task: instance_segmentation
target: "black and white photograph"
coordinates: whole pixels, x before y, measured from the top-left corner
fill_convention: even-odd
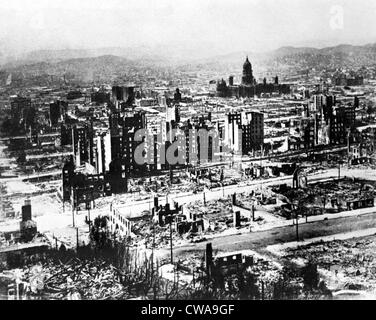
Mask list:
[[[376,0],[0,0],[0,300],[129,300],[138,300],[137,315],[174,318],[180,315],[231,315],[237,307],[232,301],[329,300],[376,300]],[[172,301],[191,301],[183,307],[174,306]],[[155,301],[170,303],[168,308],[154,306]]]

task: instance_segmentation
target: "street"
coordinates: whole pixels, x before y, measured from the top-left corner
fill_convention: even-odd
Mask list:
[[[206,243],[211,242],[214,250],[229,251],[234,251],[252,249],[259,249],[270,245],[296,241],[296,227],[292,225],[273,229],[265,231],[253,232],[242,234],[226,236],[215,238],[205,242],[180,247],[173,249],[176,256],[182,255],[191,251],[203,251],[206,247]],[[376,210],[372,213],[350,217],[346,217],[305,223],[299,224],[299,238],[304,245],[303,239],[309,239],[322,236],[326,236],[343,233],[372,228],[376,227]]]

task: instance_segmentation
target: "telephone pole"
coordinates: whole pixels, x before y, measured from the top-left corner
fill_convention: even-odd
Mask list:
[[[88,207],[88,218],[89,232],[90,234],[91,228],[91,219],[90,212],[92,205],[93,201],[94,203],[93,197],[94,199],[93,195],[93,191],[91,188],[90,193],[90,199]]]
[[[73,204],[72,211],[72,215],[73,225],[73,229],[75,226],[75,216],[74,211],[75,209]]]
[[[348,168],[350,168],[350,135],[351,133],[349,128],[347,131],[347,160]]]
[[[171,216],[170,223],[170,248],[171,260],[171,264],[173,264],[173,252],[172,237],[172,215],[169,216]]]
[[[154,258],[155,242],[155,224],[153,224],[153,237],[152,252],[152,264],[154,267]]]
[[[75,225],[75,212],[74,214],[75,208],[75,199],[76,195],[77,191],[76,193],[76,188],[72,188],[72,214],[73,226],[74,229]]]
[[[79,244],[79,237],[78,226],[76,229],[76,248],[78,252]]]
[[[172,210],[171,212],[170,206],[168,200],[168,195],[170,190],[168,189],[166,194],[166,198],[165,211],[166,216],[168,216],[170,221],[169,220],[170,228],[170,250],[171,260],[171,264],[173,264],[173,253],[172,236]]]
[[[296,206],[294,205],[295,216],[296,220],[296,241],[299,242],[299,221],[298,212]]]

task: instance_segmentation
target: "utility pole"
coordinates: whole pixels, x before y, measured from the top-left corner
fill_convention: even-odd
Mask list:
[[[168,213],[170,218],[170,250],[171,260],[171,264],[173,264],[173,251],[172,234],[172,212],[169,207],[169,206],[166,205],[166,209],[170,210],[169,211]]]
[[[88,209],[88,218],[89,232],[90,234],[91,227],[91,223],[90,210],[91,202],[90,205]]]
[[[299,242],[299,236],[298,225],[299,225],[298,214],[296,217],[296,241]]]
[[[295,215],[296,221],[296,241],[299,242],[299,231],[298,227],[299,223],[298,213],[295,204],[294,206]]]
[[[79,244],[79,239],[78,226],[76,229],[76,248],[78,252]]]
[[[347,134],[347,158],[348,168],[350,168],[350,129],[348,129]]]
[[[76,188],[72,188],[72,214],[73,226],[74,229],[75,225],[75,212],[74,214],[75,206],[75,200],[77,192],[76,191],[77,189]]]
[[[74,211],[75,209],[73,204],[72,211],[72,215],[73,225],[73,229],[75,226],[75,216]]]
[[[154,267],[154,258],[155,242],[155,224],[153,224],[153,237],[152,252],[152,264]]]
[[[172,237],[172,222],[170,219],[170,249],[171,253],[170,251],[171,257],[171,264],[173,264],[173,252]],[[171,218],[172,220],[172,216],[171,214]]]

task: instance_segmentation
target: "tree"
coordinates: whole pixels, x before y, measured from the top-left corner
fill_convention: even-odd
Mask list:
[[[103,248],[107,245],[109,244],[108,230],[107,225],[107,217],[103,217],[99,216],[100,217],[95,218],[93,225],[90,231],[90,238],[92,242],[96,248]]]

